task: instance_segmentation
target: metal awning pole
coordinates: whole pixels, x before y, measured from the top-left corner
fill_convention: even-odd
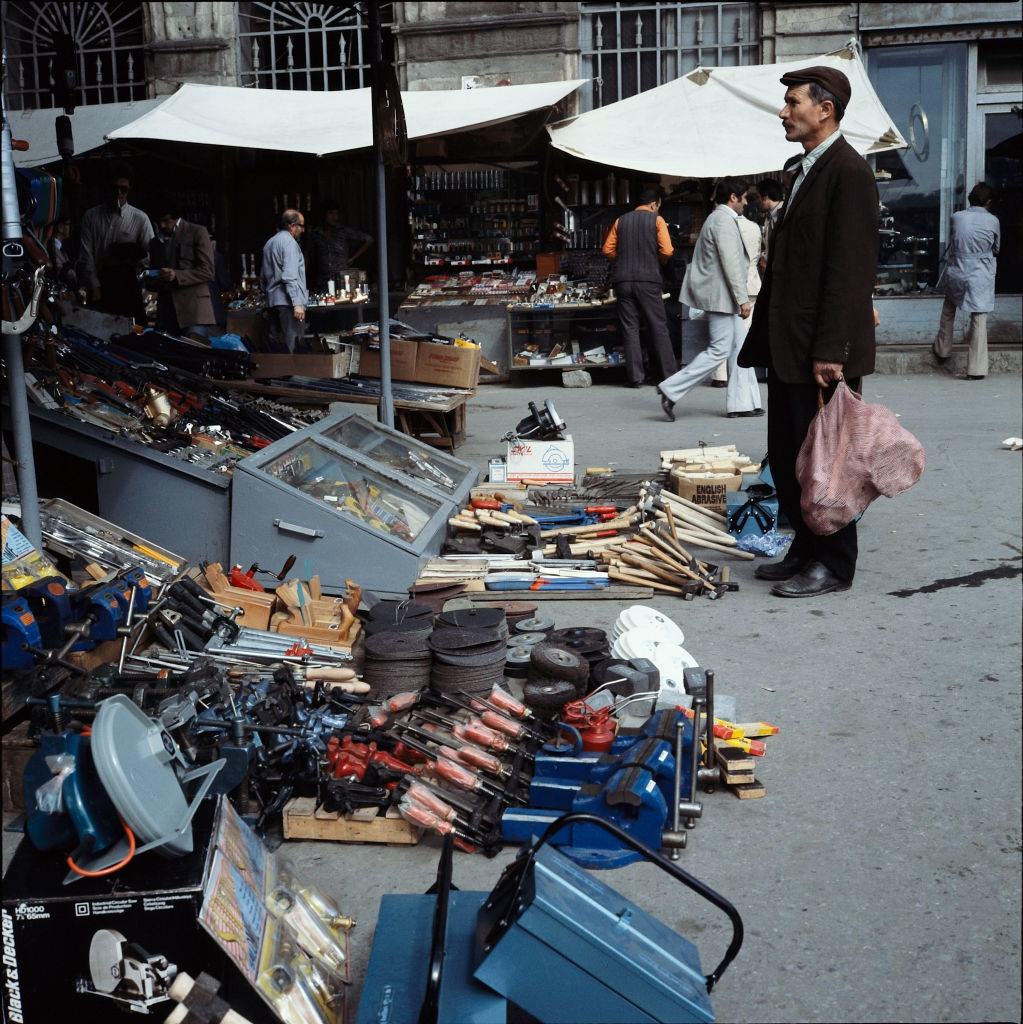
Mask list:
[[[379,420],[389,427],[394,428],[394,412],[390,357],[389,306],[386,183],[386,171],[381,146],[378,141],[376,148],[378,269],[378,320],[379,324],[381,397],[379,411]]]
[[[378,2],[369,0],[367,6],[372,75],[372,106],[373,132],[376,167],[377,200],[378,308],[381,395],[379,409],[379,421],[389,427],[394,428],[394,408],[392,390],[390,355],[390,335],[388,234],[387,215],[386,172],[383,151],[382,127],[379,122],[380,114],[378,98],[382,89],[383,49]]]
[[[26,317],[10,323],[4,321],[3,350],[8,387],[17,478],[21,502],[23,535],[40,551],[42,539],[30,424],[21,347],[22,334]],[[2,142],[0,146],[0,166],[2,170],[2,192],[3,280],[5,287],[23,267],[26,259],[17,193],[11,133],[7,120],[5,98],[0,98],[0,110]],[[6,74],[6,52],[3,56],[4,78]]]
[[[21,531],[33,546],[41,551],[42,539],[29,414],[26,392],[21,346],[22,334],[4,334],[3,345],[14,446],[13,454],[17,464],[16,469],[21,505]]]

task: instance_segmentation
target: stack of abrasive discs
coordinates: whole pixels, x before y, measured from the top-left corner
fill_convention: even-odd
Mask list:
[[[370,609],[364,627],[364,632],[368,636],[385,631],[394,631],[408,633],[425,637],[433,630],[433,611],[428,605],[406,601],[402,602],[387,600],[379,602]]]
[[[365,660],[363,668],[363,680],[371,686],[373,695],[383,697],[406,691],[416,691],[428,685],[430,680],[432,658],[428,635],[419,636],[409,632],[381,631],[365,639]]]
[[[429,606],[405,601],[380,601],[370,609],[364,628],[366,636],[363,678],[372,688],[374,696],[386,697],[401,692],[419,690],[429,683],[432,658],[428,640],[433,630],[433,611]]]
[[[433,662],[430,677],[431,686],[442,693],[462,690],[469,693],[488,693],[503,677],[508,632],[503,611],[495,609],[464,609],[443,613],[437,619],[437,626],[429,641]]]
[[[502,639],[506,639],[508,635],[508,625],[505,613],[502,609],[487,607],[471,608],[445,611],[438,615],[435,621],[436,629],[449,628],[492,630]]]

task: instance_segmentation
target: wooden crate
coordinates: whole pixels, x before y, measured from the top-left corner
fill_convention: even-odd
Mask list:
[[[393,808],[389,808],[386,815],[376,814],[375,808],[368,808],[343,818],[338,812],[316,811],[314,798],[294,798],[285,806],[283,814],[283,830],[285,839],[312,839],[328,841],[413,845],[419,843],[423,830],[409,823]]]

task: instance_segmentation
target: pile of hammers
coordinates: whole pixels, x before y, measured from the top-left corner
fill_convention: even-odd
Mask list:
[[[610,579],[691,599],[703,595],[713,599],[738,586],[731,581],[729,567],[720,567],[693,554],[691,548],[729,554],[736,558],[749,560],[756,556],[737,548],[737,540],[728,533],[726,516],[659,488],[657,484],[646,484],[640,489],[637,501],[612,521],[544,533],[544,541],[562,537],[560,544],[545,547],[544,554],[594,559],[605,564]],[[615,530],[615,536],[602,536],[611,529]]]

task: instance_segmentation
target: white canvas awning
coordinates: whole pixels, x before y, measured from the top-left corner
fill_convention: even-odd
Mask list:
[[[79,106],[71,118],[76,154],[87,152],[104,144],[106,134],[134,121],[160,104],[160,98],[128,102]],[[14,162],[17,167],[34,167],[61,159],[56,144],[55,119],[64,113],[63,108],[45,108],[25,111],[7,111],[12,138],[29,142],[29,151],[14,151]]]
[[[149,139],[285,151],[321,156],[372,146],[371,89],[330,92],[267,90],[186,84],[145,115],[106,134],[108,139]],[[584,84],[584,80],[464,90],[451,90],[402,93],[408,136],[413,139],[465,131],[504,121],[553,105]]]
[[[906,147],[907,143],[880,102],[853,47],[832,54],[778,64],[717,68],[698,68],[680,79],[629,98],[547,127],[553,146],[580,158],[608,165],[670,176],[704,178],[778,171],[789,156],[801,151],[799,145],[786,141],[778,113],[782,106],[785,88],[779,81],[782,73],[804,67],[826,65],[841,69],[849,79],[852,91],[850,103],[840,126],[844,136],[862,155]]]

